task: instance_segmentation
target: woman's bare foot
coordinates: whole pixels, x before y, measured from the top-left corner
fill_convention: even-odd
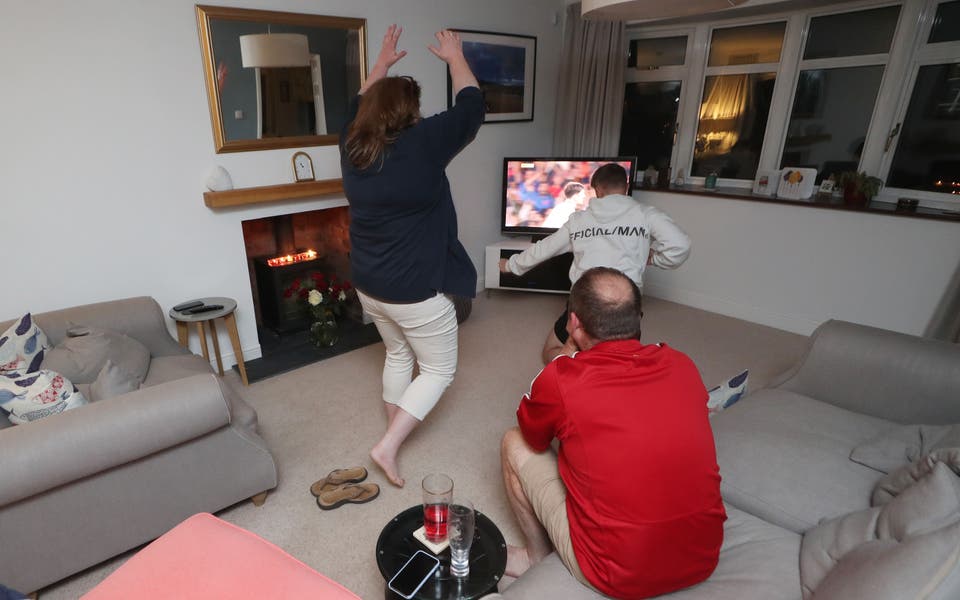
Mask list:
[[[518,577],[532,566],[530,558],[527,549],[524,547],[509,545],[507,547],[507,559],[505,573],[507,576]]]
[[[396,460],[396,454],[385,450],[379,442],[370,452],[370,456],[374,461],[384,472],[391,483],[398,487],[404,487],[405,481],[399,475]]]

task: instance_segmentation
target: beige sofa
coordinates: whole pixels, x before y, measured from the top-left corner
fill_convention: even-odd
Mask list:
[[[728,517],[718,568],[705,583],[662,597],[674,600],[833,600],[921,598],[936,599],[960,598],[960,465],[960,429],[936,429],[940,440],[923,438],[932,428],[920,429],[907,424],[943,425],[960,423],[960,346],[832,320],[817,329],[799,363],[770,387],[751,394],[712,419]],[[593,600],[602,597],[577,584],[554,553],[507,587],[500,598],[515,599]],[[851,455],[865,463],[894,462],[891,475],[851,459]]]
[[[152,298],[143,297],[93,304],[33,316],[53,347],[64,339],[68,326],[79,325],[116,331],[138,340],[150,350],[149,369],[140,389],[15,427],[0,418],[0,583],[22,591],[33,591],[156,538],[196,512],[214,512],[276,487],[277,469],[268,448],[257,434],[257,414],[214,374],[208,363],[177,344],[169,334],[161,308]],[[12,322],[0,323],[0,331],[6,330]]]

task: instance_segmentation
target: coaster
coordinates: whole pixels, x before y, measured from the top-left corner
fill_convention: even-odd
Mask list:
[[[435,555],[438,555],[446,549],[449,545],[448,539],[445,539],[439,542],[432,542],[427,539],[425,535],[425,527],[421,526],[420,528],[414,531],[412,535],[416,539]]]

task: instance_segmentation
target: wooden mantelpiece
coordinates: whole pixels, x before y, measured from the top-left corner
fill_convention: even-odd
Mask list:
[[[205,205],[210,208],[221,208],[294,199],[343,193],[342,179],[333,179],[236,189],[224,191],[208,191],[203,193]]]

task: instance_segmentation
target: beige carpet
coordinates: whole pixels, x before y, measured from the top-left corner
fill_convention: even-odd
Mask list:
[[[421,427],[409,438],[400,456],[401,475],[408,480],[404,489],[392,487],[370,461],[366,452],[383,433],[385,419],[380,398],[380,378],[383,356],[383,345],[370,346],[241,388],[235,374],[227,375],[259,414],[261,434],[272,451],[278,466],[280,483],[261,508],[245,502],[218,513],[220,517],[260,535],[317,570],[345,585],[364,599],[383,598],[384,583],[375,565],[374,548],[380,529],[395,513],[420,502],[420,479],[429,472],[442,471],[454,477],[456,495],[468,497],[499,526],[509,544],[522,541],[505,499],[499,468],[499,441],[503,431],[515,424],[516,405],[541,366],[539,355],[547,331],[564,307],[565,296],[511,292],[496,292],[478,297],[471,317],[461,328],[460,366],[456,381]],[[749,390],[759,389],[796,360],[807,339],[801,336],[652,298],[646,300],[643,339],[648,343],[664,341],[692,356],[708,388],[745,368],[750,368]],[[370,480],[381,485],[381,497],[365,505],[347,505],[332,511],[320,511],[308,490],[309,485],[332,469],[360,464],[371,470]],[[121,564],[125,555],[41,591],[42,599],[77,599]]]

